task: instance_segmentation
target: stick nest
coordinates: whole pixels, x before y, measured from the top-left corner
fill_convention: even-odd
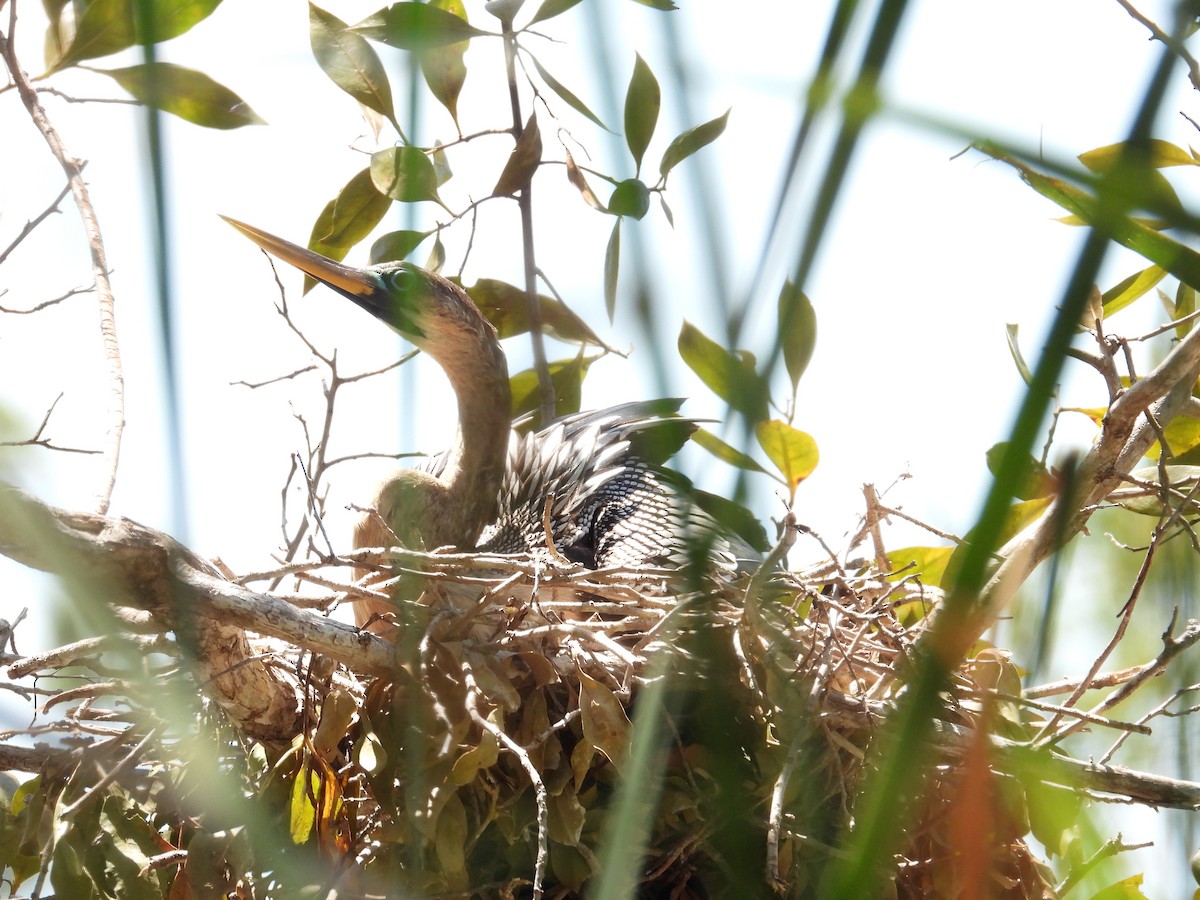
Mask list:
[[[364,692],[335,687],[327,697],[317,733],[331,721],[349,723],[336,747],[318,756],[344,813],[317,833],[330,852],[355,859],[362,886],[403,884],[417,894],[585,895],[606,867],[628,862],[603,853],[626,837],[642,860],[631,868],[641,896],[698,897],[736,895],[747,876],[785,896],[806,896],[839,851],[832,845],[851,819],[851,806],[881,714],[903,688],[910,649],[942,598],[918,580],[847,573],[838,566],[801,573],[773,573],[685,590],[666,572],[581,572],[521,562],[459,558],[465,569],[448,560],[424,572],[424,592],[370,628],[397,641],[396,677],[376,679]],[[970,765],[947,756],[934,775],[907,847],[897,856],[896,897],[956,896],[967,878],[984,879],[993,897],[1052,897],[1044,872],[1020,841],[1029,823],[1005,808],[990,817],[992,857],[966,873],[955,842]],[[1002,654],[984,652],[959,673],[948,707],[951,728],[987,727],[975,695],[1016,672]],[[299,753],[296,771],[321,769]]]

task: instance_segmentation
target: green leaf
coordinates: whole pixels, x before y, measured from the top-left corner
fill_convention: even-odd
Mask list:
[[[1162,168],[1183,165],[1195,166],[1200,164],[1190,153],[1174,144],[1158,139],[1148,139],[1135,146],[1125,142],[1104,146],[1081,154],[1077,157],[1089,170],[1099,173],[1110,171],[1116,164],[1122,153],[1129,147],[1147,164],[1156,168]]]
[[[390,206],[388,198],[379,193],[374,184],[370,167],[355,174],[332,201],[328,203],[314,225],[308,248],[324,255],[339,251],[343,254],[363,239],[377,226]]]
[[[400,230],[387,233],[379,238],[372,244],[369,254],[369,261],[371,265],[390,261],[403,260],[432,233],[408,230]]]
[[[1111,884],[1092,896],[1091,900],[1150,900],[1141,889],[1144,881],[1144,874],[1138,873]]]
[[[311,767],[306,759],[293,781],[291,799],[289,809],[289,832],[293,843],[298,845],[306,843],[311,835],[315,823],[316,811],[313,798],[317,796],[320,789],[320,777]]]
[[[555,418],[578,412],[581,404],[581,390],[582,382],[591,364],[597,357],[578,356],[569,359],[550,362],[548,366],[555,393],[555,406],[553,414]],[[540,421],[540,391],[536,370],[531,368],[513,375],[510,379],[512,398],[512,417],[516,418],[527,413],[533,414],[526,427],[535,430],[545,424]]]
[[[425,153],[417,147],[406,146],[389,148],[372,154],[370,168],[372,180],[379,192],[400,202],[415,202],[429,200],[441,203],[437,193],[437,175],[433,164]]]
[[[1001,548],[1010,540],[1039,518],[1052,503],[1052,497],[1039,497],[1034,499],[1014,503],[1007,512],[996,545]],[[973,530],[966,535],[964,543],[955,547],[947,564],[941,586],[945,589],[951,589],[961,569],[963,559],[968,552],[975,535]]]
[[[682,161],[713,141],[725,131],[730,110],[727,110],[724,114],[710,121],[697,126],[679,135],[668,145],[660,163],[660,175],[665,180],[672,169]]]
[[[1177,461],[1182,458],[1190,464],[1194,456],[1193,451],[1200,446],[1200,420],[1185,414],[1172,419],[1163,429],[1163,434],[1172,459]],[[1160,443],[1156,440],[1144,454],[1147,458],[1157,460],[1161,450]]]
[[[134,25],[132,0],[94,0],[83,8],[76,21],[74,35],[59,59],[52,62],[49,67],[50,71],[58,70],[82,61],[112,54],[133,46],[136,41],[136,33]]]
[[[923,583],[932,586],[939,586],[954,547],[909,547],[887,552],[887,558],[891,566],[892,574],[888,575],[888,580],[895,581],[918,575]]]
[[[342,260],[350,249],[366,237],[380,223],[392,202],[376,190],[369,167],[355,174],[334,199],[328,202],[314,224],[307,248],[337,261]],[[307,293],[317,283],[311,276],[305,275],[303,292]]]
[[[1018,170],[1026,182],[1037,191],[1090,225],[1104,227],[1115,241],[1138,253],[1194,288],[1200,289],[1200,253],[1170,238],[1127,216],[1113,215],[1092,195],[1063,181],[1049,177],[1007,155],[989,148],[989,154]]]
[[[817,327],[815,311],[808,297],[790,281],[786,281],[781,291],[778,300],[778,327],[785,365],[795,391],[801,378],[811,359],[815,346]]]
[[[648,7],[664,11],[671,11],[678,8],[676,4],[670,0],[635,0],[635,2]]]
[[[526,27],[528,27],[561,14],[577,5],[582,0],[544,0]]]
[[[707,513],[723,528],[739,536],[751,547],[761,553],[766,553],[770,548],[770,542],[761,522],[745,506],[722,496],[696,489],[689,493],[689,497],[703,510]]]
[[[819,452],[815,440],[808,434],[780,420],[759,421],[755,430],[759,445],[775,465],[792,491],[813,472],[819,461]]]
[[[1155,286],[1165,277],[1166,271],[1158,266],[1152,265],[1124,279],[1103,294],[1103,309],[1105,319],[1133,303]]]
[[[542,161],[542,142],[536,116],[532,112],[500,175],[492,192],[493,196],[509,196],[527,187]]]
[[[639,173],[644,154],[655,131],[661,103],[661,92],[657,80],[646,63],[637,55],[632,75],[626,92],[624,118],[626,141]]]
[[[458,793],[454,792],[447,797],[437,816],[433,842],[440,873],[452,883],[466,883],[466,849],[471,835],[466,812]]]
[[[1180,209],[1180,202],[1174,188],[1157,168],[1158,163],[1153,144],[1159,144],[1170,147],[1166,142],[1154,141],[1136,144],[1124,143],[1111,145],[1081,154],[1077,157],[1088,169],[1106,177],[1106,189],[1120,191],[1129,202],[1136,206],[1164,206],[1169,209]],[[1188,156],[1186,164],[1195,164]]]
[[[201,72],[165,62],[155,62],[125,68],[102,70],[92,70],[110,76],[139,101],[201,126],[219,129],[231,129],[264,122],[238,95]]]
[[[570,106],[578,112],[605,130],[609,130],[599,118],[571,91],[559,82],[545,70],[535,57],[530,56],[532,61],[539,75],[550,89]]]
[[[88,847],[82,846],[83,836],[80,831],[72,829],[54,844],[50,874],[50,883],[56,896],[71,897],[87,900],[101,895],[97,890],[93,879],[81,864],[81,858],[86,856]]]
[[[221,0],[151,0],[154,18],[154,29],[153,40],[160,43],[183,34],[210,15],[220,4]]]
[[[530,330],[529,311],[525,290],[499,280],[483,278],[465,290],[491,324],[497,329],[498,336],[502,339],[526,333]],[[586,323],[556,299],[539,294],[537,298],[539,317],[543,332],[563,342],[590,343],[600,347],[602,342]]]
[[[619,217],[615,224],[606,249],[604,264],[604,292],[606,310],[610,323],[614,320],[619,270],[620,242],[620,231],[621,221]]]
[[[44,57],[48,68],[52,70],[63,56],[74,35],[77,16],[73,8],[71,17],[63,15],[71,0],[43,0],[43,6],[48,22],[43,41]]]
[[[435,236],[435,241],[423,266],[426,270],[436,273],[440,273],[445,261],[445,249],[441,239],[439,230]]]
[[[690,322],[684,321],[678,340],[679,353],[690,369],[719,397],[744,414],[752,423],[766,420],[768,407],[766,385],[753,367],[745,358],[727,350],[706,336]]]
[[[456,43],[489,33],[472,26],[463,19],[452,13],[428,4],[416,2],[400,2],[379,11],[352,27],[353,31],[359,32],[366,37],[403,50],[421,51]]]
[[[1196,312],[1196,290],[1181,282],[1177,287],[1173,316],[1174,319],[1182,319]],[[1176,326],[1176,335],[1180,340],[1189,333],[1195,323],[1193,319]]]
[[[348,29],[347,24],[335,16],[309,3],[310,41],[313,53],[321,68],[336,85],[364,106],[379,113],[389,120],[397,132],[402,132],[394,113],[393,99],[386,71],[376,52],[362,36]]]
[[[457,101],[466,77],[467,70],[463,60],[468,44],[465,40],[424,50],[420,54],[420,66],[426,82],[432,94],[447,109],[458,129]],[[447,12],[467,22],[467,13],[462,0],[430,0],[429,6]]]
[[[738,450],[706,429],[700,428],[692,436],[692,440],[720,460],[741,469],[762,473],[766,473],[765,469],[750,456]]]
[[[622,216],[629,216],[637,220],[641,220],[649,210],[650,192],[646,185],[638,179],[627,179],[616,186],[610,198],[608,206],[608,212],[613,215]]]
[[[1058,481],[1046,467],[1031,455],[1027,455],[1021,480],[1012,488],[1012,494],[1020,500],[1030,500],[1051,496],[1057,491]],[[985,458],[988,469],[994,476],[998,473],[1001,461],[1009,446],[1008,442],[1001,442],[994,445],[986,451]]]
[[[88,59],[93,59],[121,51],[139,42],[132,0],[93,0],[85,4],[72,4],[78,17],[74,25],[74,34],[65,48],[61,43],[67,32],[61,20],[68,3],[55,4],[46,8],[52,22],[47,46],[60,50],[54,57],[49,56],[51,72]],[[185,33],[215,10],[222,0],[151,0],[152,32],[147,38],[157,44]]]

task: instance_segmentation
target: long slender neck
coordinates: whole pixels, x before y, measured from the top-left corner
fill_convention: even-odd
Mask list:
[[[452,544],[465,548],[474,546],[483,527],[493,521],[497,513],[499,493],[506,465],[510,429],[511,397],[507,365],[503,352],[491,328],[481,321],[485,328],[456,331],[452,339],[447,338],[428,349],[446,372],[457,398],[459,425],[446,468],[440,479],[445,489],[439,509],[432,510],[431,535],[426,535],[427,545]]]

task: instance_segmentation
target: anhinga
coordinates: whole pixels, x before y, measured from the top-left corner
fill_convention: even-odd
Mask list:
[[[635,449],[676,410],[679,402],[633,403],[560,418],[532,434],[518,435],[510,427],[511,397],[506,359],[494,329],[463,289],[451,281],[406,262],[389,262],[361,269],[348,266],[253,227],[229,218],[225,219],[260,247],[352,300],[434,358],[445,372],[458,399],[458,428],[453,446],[420,469],[400,469],[382,485],[372,507],[379,515],[365,515],[355,529],[354,547],[387,547],[399,541],[410,548],[451,546],[499,553],[526,552],[547,545],[547,523],[556,551],[589,567],[652,565],[679,567],[686,560],[690,527],[704,518],[683,498],[653,452],[643,456]],[[379,602],[358,601],[354,610],[359,626],[389,607]]]

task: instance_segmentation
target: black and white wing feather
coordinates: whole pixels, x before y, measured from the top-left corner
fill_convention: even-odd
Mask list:
[[[640,448],[652,443],[655,429],[684,427],[686,435],[696,428],[693,422],[673,415],[679,401],[626,404],[560,418],[536,433],[511,438],[507,469],[499,497],[499,519],[480,537],[480,549],[496,553],[529,552],[547,547],[547,527],[558,553],[589,568],[649,566],[682,567],[687,559],[688,539],[695,539],[697,529],[710,529],[709,536],[717,535],[715,523],[670,482],[656,460],[644,458]],[[732,556],[718,547],[718,567],[732,566]]]

